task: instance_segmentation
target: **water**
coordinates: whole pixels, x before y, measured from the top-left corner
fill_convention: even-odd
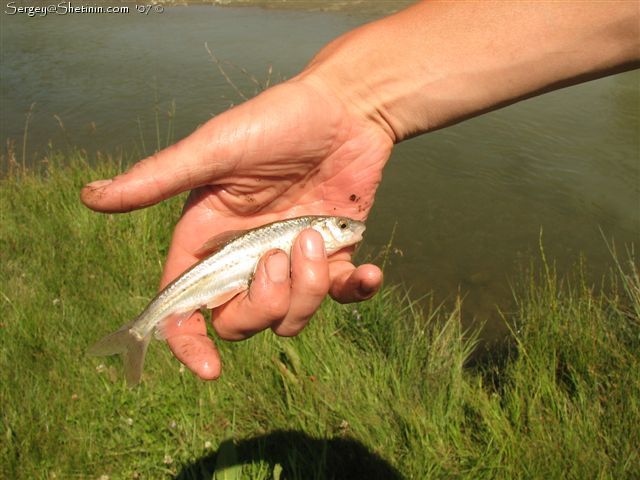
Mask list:
[[[238,67],[246,68],[261,80],[265,80],[268,66],[272,66],[275,80],[292,76],[300,70],[320,47],[343,32],[363,23],[364,18],[351,15],[266,10],[254,8],[225,8],[205,6],[165,8],[164,13],[146,16],[134,13],[119,15],[48,16],[41,18],[2,15],[2,51],[1,74],[2,122],[0,126],[2,137],[22,138],[26,113],[35,101],[29,133],[31,152],[42,151],[50,138],[56,143],[67,142],[87,148],[91,151],[141,147],[140,120],[145,144],[150,151],[157,145],[154,113],[157,106],[163,126],[173,100],[176,106],[175,129],[176,139],[185,136],[197,126],[241,99],[231,90],[212,62],[205,48],[205,42],[220,59],[233,61]],[[254,86],[231,66],[227,66],[240,89],[251,92]],[[54,114],[63,121],[63,132]]]
[[[435,301],[453,300],[459,292],[465,295],[464,310],[466,321],[488,321],[487,337],[499,336],[504,329],[496,314],[496,307],[511,309],[511,286],[521,268],[538,255],[540,235],[548,258],[554,258],[561,272],[570,268],[584,253],[595,279],[612,263],[602,235],[615,238],[619,245],[640,239],[639,72],[630,72],[549,94],[398,145],[389,163],[368,226],[365,250],[376,251],[388,242],[393,228],[397,225],[388,277],[409,286],[416,297],[433,290]],[[0,140],[22,142],[26,115],[32,103],[27,158],[37,158],[51,141],[55,146],[78,145],[94,155],[96,151],[148,152],[165,143],[169,125],[174,128],[173,138],[180,138],[217,113],[240,101],[214,66],[204,47],[205,41],[220,59],[227,59],[253,73],[260,82],[266,82],[268,65],[272,65],[274,81],[294,75],[324,43],[370,19],[373,13],[289,11],[195,6],[165,9],[163,14],[48,16],[40,19],[2,14],[1,109]],[[250,92],[256,87],[230,64],[226,67],[240,88]],[[161,134],[156,132],[156,114]]]

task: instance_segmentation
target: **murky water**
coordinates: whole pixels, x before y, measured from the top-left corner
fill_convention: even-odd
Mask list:
[[[459,291],[465,294],[465,317],[490,321],[489,336],[502,330],[494,315],[496,305],[509,309],[510,283],[537,252],[541,232],[547,256],[556,260],[561,271],[575,263],[580,254],[585,254],[596,277],[611,264],[601,231],[621,244],[640,239],[639,74],[632,72],[555,92],[398,145],[388,166],[369,224],[365,248],[374,251],[386,244],[397,223],[389,277],[410,287],[415,296],[434,290],[436,300],[453,299]],[[195,6],[168,8],[161,14],[81,15],[34,17],[2,13],[1,102],[0,140],[14,139],[20,147],[30,106],[27,159],[37,158],[51,141],[55,146],[77,145],[91,152],[150,152],[167,142],[167,137],[180,138],[217,113],[240,101],[214,66],[204,46],[206,42],[216,55],[252,72],[260,82],[266,82],[268,65],[272,66],[271,82],[294,75],[328,40],[372,18],[373,13],[291,11]],[[251,92],[256,86],[232,65],[226,67],[240,89]]]

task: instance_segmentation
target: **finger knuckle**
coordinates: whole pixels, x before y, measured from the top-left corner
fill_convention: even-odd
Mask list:
[[[328,288],[324,285],[314,283],[310,283],[304,290],[305,295],[311,298],[318,299],[322,299],[328,292]]]
[[[284,325],[280,325],[271,329],[277,335],[281,337],[293,337],[299,334],[304,328],[305,324],[297,325],[288,324]]]
[[[230,341],[238,341],[243,339],[244,337],[241,332],[236,329],[229,327],[223,324],[214,324],[214,328],[219,338],[223,340]]]
[[[262,313],[266,319],[271,320],[277,320],[281,319],[286,315],[288,308],[288,301],[278,296],[274,296],[265,300],[261,305]]]
[[[303,277],[298,279],[295,286],[296,290],[306,296],[316,298],[323,298],[328,293],[329,287],[329,283],[328,276],[320,274],[317,272],[310,271]]]

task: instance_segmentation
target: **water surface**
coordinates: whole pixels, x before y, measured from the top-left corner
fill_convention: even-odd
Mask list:
[[[545,95],[398,145],[389,163],[368,226],[364,251],[379,251],[397,227],[387,276],[408,286],[416,297],[432,291],[436,302],[454,299],[459,292],[465,296],[464,311],[467,321],[489,321],[488,336],[497,335],[503,330],[495,308],[511,309],[511,285],[521,268],[537,255],[541,232],[546,255],[556,261],[561,272],[567,270],[584,253],[595,279],[612,263],[601,234],[623,244],[640,238],[639,77],[635,71]],[[96,151],[150,153],[169,136],[178,140],[215,114],[241,101],[218,72],[204,47],[205,41],[218,57],[250,71],[263,84],[271,65],[271,82],[294,75],[324,43],[380,13],[368,11],[327,12],[193,6],[168,8],[161,14],[47,16],[43,18],[2,15],[0,139],[4,147],[11,138],[21,145],[27,111],[31,110],[27,159],[39,159],[49,143],[61,148],[71,145],[87,149],[93,159]],[[256,86],[230,64],[226,67],[240,89],[251,92]]]

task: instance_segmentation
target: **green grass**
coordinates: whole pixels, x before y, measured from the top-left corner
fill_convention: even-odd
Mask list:
[[[371,478],[638,478],[640,474],[640,282],[635,269],[624,264],[613,278],[607,296],[595,293],[579,271],[571,285],[557,277],[551,268],[526,278],[516,290],[518,310],[507,319],[513,330],[514,344],[504,354],[473,367],[465,366],[475,338],[461,331],[458,310],[422,312],[395,289],[387,286],[375,299],[353,307],[326,302],[309,327],[298,338],[284,339],[267,332],[241,343],[219,343],[224,363],[223,377],[214,383],[201,382],[182,370],[163,344],[154,341],[151,346],[141,387],[126,389],[119,358],[86,358],[85,347],[137,314],[154,294],[173,224],[180,210],[180,198],[146,210],[124,215],[100,215],[83,208],[77,194],[84,182],[114,173],[119,167],[107,160],[92,169],[78,152],[61,156],[52,155],[39,173],[13,171],[0,181],[0,377],[1,387],[0,478],[193,478],[258,479]]]

